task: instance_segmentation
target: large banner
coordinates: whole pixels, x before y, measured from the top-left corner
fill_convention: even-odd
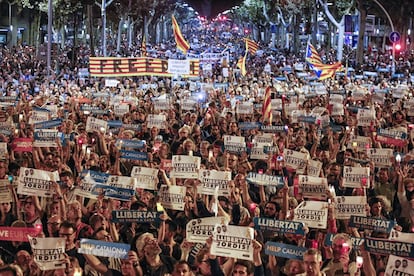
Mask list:
[[[145,57],[123,58],[105,57],[90,57],[90,75],[94,77],[110,77],[133,76],[159,76],[170,77],[174,75],[168,72],[168,60],[157,59]],[[185,77],[198,77],[200,69],[199,60],[192,60],[189,61],[189,75],[182,75]]]
[[[213,240],[211,248],[211,254],[214,255],[228,257],[232,257],[245,260],[253,261],[253,248],[252,241],[254,238],[254,229],[249,227],[236,226],[230,225],[216,225],[213,234]]]
[[[53,181],[59,181],[59,176],[58,171],[52,172],[30,168],[26,168],[22,167],[20,170],[19,180],[17,192],[18,194],[29,195],[33,195],[45,197],[52,197],[52,188],[51,186]]]
[[[30,228],[22,227],[14,227],[0,226],[0,241],[10,241],[27,242],[29,241],[28,236],[36,236],[42,232],[42,231],[41,227]]]
[[[29,237],[29,241],[33,252],[34,261],[39,267],[41,271],[59,269],[67,267],[64,261],[65,257],[65,238],[55,238],[53,237],[45,238]]]

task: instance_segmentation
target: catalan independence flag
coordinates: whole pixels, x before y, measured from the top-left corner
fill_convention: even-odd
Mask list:
[[[172,25],[174,36],[176,42],[177,48],[183,52],[185,55],[190,47],[189,43],[186,41],[182,34],[178,24],[173,14],[172,16]]]
[[[146,41],[145,33],[142,38],[141,45],[141,57],[145,57],[147,56]]]
[[[258,43],[248,38],[245,38],[246,48],[246,49],[250,54],[254,55],[257,51],[259,47]]]
[[[265,95],[262,108],[263,122],[266,121],[270,122],[268,123],[271,124],[272,122],[272,115],[271,98],[271,94],[272,90],[270,86],[268,86],[265,91]]]
[[[237,67],[240,69],[242,77],[243,76],[245,76],[247,72],[246,67],[246,62],[247,50],[245,54],[245,55],[239,58],[238,62],[237,63]]]
[[[315,73],[319,80],[325,80],[325,79],[333,77],[338,70],[341,69],[342,65],[341,62],[337,62],[333,64],[323,64],[321,58],[312,44],[308,43],[306,51],[306,61],[308,62],[310,69],[312,69]]]

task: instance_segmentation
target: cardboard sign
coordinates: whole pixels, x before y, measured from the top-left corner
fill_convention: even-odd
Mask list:
[[[227,196],[231,193],[229,193],[228,183],[231,179],[231,172],[227,171],[207,170],[200,170],[199,177],[201,183],[198,187],[199,191],[198,192],[202,194],[210,195],[214,195],[216,187],[218,187],[218,196]]]
[[[196,156],[178,155],[174,155],[172,158],[172,169],[170,174],[172,177],[181,178],[185,178],[198,179],[199,177],[199,173],[201,161],[201,158]]]
[[[186,193],[186,187],[182,186],[172,186],[162,185],[160,188],[159,192],[160,200],[164,208],[168,208],[174,210],[183,211],[184,209],[184,200]]]
[[[294,221],[299,221],[305,223],[306,226],[314,228],[323,229],[327,228],[328,204],[329,203],[318,201],[303,201],[295,208],[294,215]]]
[[[151,168],[145,167],[134,166],[131,172],[131,177],[132,177],[136,179],[135,183],[135,187],[143,189],[156,190],[156,188],[158,181],[158,169]]]
[[[230,225],[216,225],[213,234],[213,240],[212,245],[210,250],[211,254],[218,256],[231,257],[246,260],[253,261],[253,248],[252,241],[254,238],[254,229],[249,227],[236,226]]]
[[[351,215],[358,216],[366,216],[366,204],[367,204],[365,196],[339,196],[335,198],[336,205],[335,203],[335,215],[337,219],[350,219]]]
[[[29,237],[29,241],[33,252],[33,257],[35,262],[39,267],[39,269],[43,271],[48,270],[52,270],[64,268],[66,267],[66,263],[64,262],[65,256],[65,238],[56,238],[52,237],[46,238]]]
[[[201,243],[205,243],[208,238],[212,235],[216,224],[227,225],[228,223],[225,217],[206,217],[204,218],[200,218],[191,220],[187,223],[186,228],[186,240],[190,242]]]
[[[29,168],[22,167],[20,168],[19,181],[17,192],[19,194],[28,195],[32,195],[44,197],[52,197],[52,182],[56,181],[56,182],[60,180],[59,175],[57,171],[53,172]]]

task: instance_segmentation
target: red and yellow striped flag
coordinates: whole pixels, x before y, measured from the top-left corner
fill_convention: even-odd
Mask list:
[[[182,34],[178,24],[173,14],[172,16],[172,25],[174,36],[176,42],[177,48],[183,52],[185,55],[190,47],[189,43],[185,40]]]
[[[142,38],[141,47],[141,57],[145,57],[147,56],[146,41],[145,33]]]
[[[246,67],[246,61],[247,51],[244,56],[240,57],[237,63],[237,67],[240,69],[242,77],[243,76],[245,76],[247,72]]]
[[[250,54],[254,55],[257,51],[259,47],[258,43],[248,38],[245,38],[246,48],[246,52],[247,50]]]
[[[271,124],[272,122],[272,116],[273,118],[271,103],[271,95],[272,89],[269,85],[265,90],[265,94],[262,109],[263,122],[266,121],[270,122],[268,123]]]

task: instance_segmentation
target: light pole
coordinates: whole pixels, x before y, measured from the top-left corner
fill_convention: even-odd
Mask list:
[[[395,31],[393,22],[391,18],[391,17],[387,11],[383,6],[383,5],[376,0],[371,0],[374,2],[380,7],[387,17],[388,20],[391,26],[392,32],[394,32]],[[392,62],[391,66],[392,74],[396,73],[395,72],[395,52],[394,43],[393,41],[392,52]]]
[[[107,55],[106,46],[106,7],[110,5],[113,1],[113,0],[106,2],[106,0],[102,0],[100,7],[101,6],[102,25],[102,53],[104,57]]]
[[[53,17],[52,0],[48,0],[48,16],[47,35],[47,40],[48,38],[47,45],[47,74],[48,78],[50,76],[51,66],[51,55],[52,35],[52,23]]]

